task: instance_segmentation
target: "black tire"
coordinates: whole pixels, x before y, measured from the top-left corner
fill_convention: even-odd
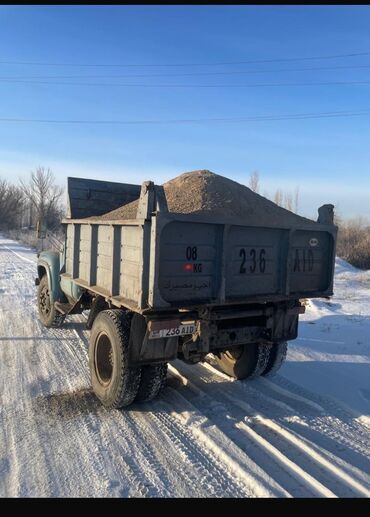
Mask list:
[[[286,357],[288,344],[285,340],[284,342],[274,343],[271,349],[270,356],[266,367],[262,374],[264,376],[272,376],[276,374],[276,373],[282,365]]]
[[[217,363],[226,374],[236,379],[252,379],[257,377],[265,371],[269,360],[270,355],[271,345],[254,343],[254,344],[241,345],[220,353],[220,357],[216,356]]]
[[[167,374],[167,370],[168,366],[167,363],[159,363],[161,364],[146,365],[141,367],[141,379],[139,389],[135,401],[140,402],[146,402],[151,400],[158,396],[162,391],[166,384]]]
[[[58,312],[50,300],[50,290],[47,275],[45,274],[41,279],[38,287],[37,298],[39,318],[45,327],[52,328],[60,327],[63,323],[65,319],[65,315]]]
[[[94,392],[105,407],[115,409],[127,406],[133,402],[138,392],[141,375],[141,368],[129,366],[129,342],[132,313],[126,312],[119,309],[101,311],[95,318],[90,335],[89,356],[89,362],[91,381]]]

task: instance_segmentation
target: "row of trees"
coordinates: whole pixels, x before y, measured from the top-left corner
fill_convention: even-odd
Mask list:
[[[36,170],[31,172],[28,181],[20,180],[16,185],[6,180],[0,180],[0,229],[6,231],[23,228],[35,228],[39,221],[51,230],[56,230],[59,226],[61,218],[64,216],[64,209],[62,204],[63,188],[57,185],[52,171],[49,168],[39,167]]]

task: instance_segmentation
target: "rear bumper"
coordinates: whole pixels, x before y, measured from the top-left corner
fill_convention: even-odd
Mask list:
[[[297,337],[299,314],[305,313],[305,307],[297,301],[295,302],[254,306],[241,306],[233,310],[227,307],[207,311],[204,307],[197,311],[185,312],[153,318],[148,318],[144,340],[132,350],[132,358],[135,363],[142,363],[156,361],[167,361],[179,357],[192,362],[203,359],[208,353],[223,351],[233,347],[253,343],[271,343],[292,340]],[[162,329],[171,329],[171,326],[175,332],[168,332],[166,337],[157,334],[155,339],[149,335],[154,331],[158,333]],[[181,335],[181,326],[195,327],[194,333]]]

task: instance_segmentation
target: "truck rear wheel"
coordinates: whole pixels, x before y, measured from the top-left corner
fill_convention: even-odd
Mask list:
[[[217,363],[226,374],[236,379],[251,379],[259,376],[266,370],[270,356],[271,345],[255,343],[253,344],[241,345],[220,353],[220,357],[216,356]]]
[[[284,342],[274,343],[272,347],[267,365],[265,369],[262,374],[264,376],[273,376],[279,369],[282,365],[286,357],[288,344],[285,340]]]
[[[41,279],[38,287],[37,298],[39,317],[44,326],[49,328],[54,327],[60,327],[63,323],[65,319],[65,315],[58,312],[51,301],[50,296],[50,289],[47,275],[45,273]]]
[[[129,366],[129,344],[131,320],[132,314],[118,309],[101,311],[96,317],[91,330],[89,352],[89,363],[92,387],[96,395],[105,407],[117,409],[126,406],[133,402],[139,390],[141,374],[141,368]]]
[[[159,363],[161,364],[146,365],[141,367],[141,379],[139,389],[135,401],[141,402],[145,402],[149,401],[153,399],[159,395],[163,389],[166,383],[167,373],[167,363]]]

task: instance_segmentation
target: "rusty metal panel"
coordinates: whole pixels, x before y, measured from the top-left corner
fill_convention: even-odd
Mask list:
[[[133,310],[155,309],[159,310],[172,307],[192,307],[202,305],[231,305],[260,300],[271,301],[291,298],[296,299],[307,295],[314,297],[331,293],[335,252],[336,227],[312,222],[312,228],[272,228],[242,224],[236,219],[227,222],[222,218],[215,218],[158,213],[147,221],[140,220],[123,223],[100,222],[92,223],[81,220],[67,223],[66,240],[66,272],[81,285],[110,298],[116,306],[125,305]]]
[[[93,286],[96,285],[97,277],[97,267],[98,245],[98,232],[99,226],[96,224],[91,224],[91,242],[90,263],[89,284]]]
[[[67,225],[66,240],[66,273],[72,275],[73,255],[74,232],[74,227],[72,223]]]
[[[121,231],[121,245],[120,249],[121,255],[121,265],[119,283],[119,292],[122,297],[139,303],[141,297],[142,289],[143,257],[143,241],[144,231],[142,226],[122,226]]]
[[[73,248],[72,272],[72,278],[78,278],[79,276],[79,256],[80,236],[81,224],[74,224]]]
[[[161,297],[167,302],[182,302],[186,304],[202,301],[210,301],[216,298],[219,285],[219,260],[221,256],[220,236],[223,228],[219,225],[199,223],[195,224],[174,221],[166,225],[161,234],[159,269],[159,289]]]
[[[303,297],[307,293],[314,297],[331,293],[332,288],[333,266],[334,262],[336,227],[312,223],[312,229],[251,226],[236,224],[222,224],[218,218],[212,223],[206,223],[196,217],[189,217],[170,214],[156,220],[152,228],[149,290],[151,307],[162,308],[170,305],[188,307],[200,304],[220,304],[247,303],[251,301],[262,300],[270,301],[282,299]],[[309,260],[313,255],[312,270]],[[298,253],[299,266],[296,258]]]
[[[291,293],[304,293],[318,291],[325,291],[330,288],[331,278],[331,265],[333,242],[332,236],[328,232],[306,231],[301,230],[293,232],[290,254],[290,289]]]
[[[97,266],[96,285],[110,292],[111,292],[111,281],[113,261],[113,227],[111,226],[99,225],[98,230],[97,255]]]
[[[79,252],[79,277],[89,283],[90,262],[91,252],[91,229],[89,225],[81,225],[80,231]]]
[[[282,247],[286,242],[287,231],[271,228],[261,228],[237,226],[232,226],[229,232],[226,244],[226,283],[226,299],[245,298],[266,294],[278,294],[282,292],[283,283],[283,269],[281,259],[283,255]]]
[[[77,218],[75,219],[93,216],[98,216],[110,211],[139,198],[140,194],[141,186],[137,185],[78,178],[68,177],[68,218]]]

